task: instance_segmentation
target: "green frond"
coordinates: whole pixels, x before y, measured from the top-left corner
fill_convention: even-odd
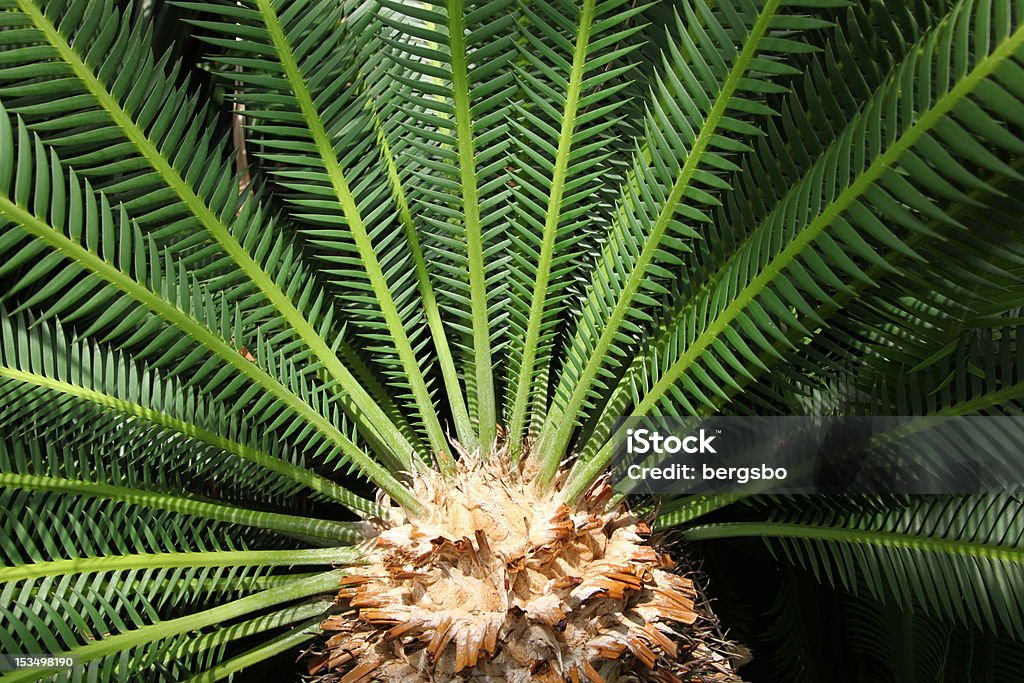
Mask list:
[[[496,435],[497,407],[492,357],[499,352],[506,285],[504,275],[505,219],[509,210],[505,151],[508,146],[507,119],[515,87],[512,65],[516,27],[513,0],[411,4],[381,0],[381,19],[395,34],[385,36],[395,80],[403,86],[394,91],[406,101],[402,110],[417,128],[405,127],[401,138],[409,145],[406,153],[418,156],[416,182],[409,189],[414,206],[424,222],[428,238],[423,244],[433,269],[439,303],[457,337],[463,363],[463,380],[470,395],[471,414],[478,422],[479,447],[486,455]],[[429,136],[420,137],[418,128],[431,131]]]
[[[177,87],[163,64],[154,63],[147,30],[134,30],[115,10],[100,2],[36,4],[33,0],[14,0],[7,9],[24,17],[32,28],[32,40],[48,58],[38,63],[30,54],[7,65],[0,69],[0,92],[11,110],[24,116],[47,144],[70,150],[65,155],[68,164],[100,186],[147,230],[154,219],[162,226],[153,235],[168,240],[178,254],[204,264],[198,272],[212,292],[223,295],[244,315],[243,330],[275,330],[275,347],[299,345],[290,355],[294,362],[316,359],[372,423],[397,458],[406,459],[413,449],[335,353],[334,345],[341,342],[316,281],[305,272],[292,245],[273,225],[257,198],[239,195],[225,148],[211,139],[210,126],[192,125],[202,120],[185,88]],[[38,102],[38,79],[60,76],[64,87],[60,96]],[[108,17],[106,27],[88,21],[76,26],[75,18],[83,15]],[[89,135],[75,131],[84,119],[98,124]],[[123,61],[134,69],[111,74],[110,65]]]
[[[906,244],[907,234],[933,235],[920,215],[943,215],[923,185],[952,178],[983,190],[982,173],[995,173],[1016,178],[1019,174],[990,152],[981,152],[980,138],[993,126],[1009,135],[1007,127],[988,116],[981,130],[961,125],[965,104],[981,98],[978,88],[989,81],[1001,83],[1018,68],[1015,57],[1024,41],[1020,15],[1010,16],[989,5],[976,14],[968,2],[957,6],[892,73],[850,124],[727,259],[710,279],[693,286],[677,316],[665,325],[672,331],[661,346],[647,353],[645,386],[632,413],[639,415],[680,408],[693,415],[698,410],[692,398],[714,407],[709,395],[722,394],[724,366],[741,375],[751,375],[751,368],[766,369],[759,355],[780,356],[774,342],[790,347],[779,325],[808,333],[792,310],[806,311],[831,302],[833,294],[848,292],[848,282],[875,284],[864,268],[895,269],[884,257],[890,250],[918,263],[923,258]],[[604,466],[613,446],[609,443],[579,471],[575,494]],[[969,56],[952,48],[966,39],[977,43],[978,51]],[[910,88],[909,83],[932,83],[933,73],[941,80],[933,87]],[[893,200],[895,196],[921,213],[911,212]],[[852,163],[856,170],[837,172]],[[923,179],[915,186],[913,171]],[[974,174],[965,164],[978,165]]]
[[[924,278],[917,269],[908,269],[905,274],[883,278],[884,287],[869,290],[845,306],[842,318],[829,328],[815,351],[828,354],[845,366],[844,354],[837,350],[839,339],[851,341],[851,351],[859,355],[858,383],[866,388],[891,376],[893,366],[926,367],[949,355],[967,338],[988,328],[997,328],[1009,323],[1016,309],[1022,245],[1018,241],[1016,218],[1024,205],[1012,195],[1018,186],[992,176],[985,181],[996,191],[1008,191],[1012,196],[988,202],[984,211],[975,207],[962,211],[947,209],[946,213],[962,225],[959,229],[941,230],[944,240],[930,240],[916,249],[934,264],[929,278]],[[1013,167],[1018,170],[1024,167],[1016,162]]]
[[[255,362],[250,361],[225,340],[233,330],[223,304],[196,285],[174,262],[156,252],[151,241],[146,249],[138,230],[123,213],[116,219],[107,201],[79,183],[73,172],[66,179],[55,157],[48,160],[37,142],[34,149],[24,128],[19,126],[17,147],[7,115],[0,112],[0,148],[10,151],[0,183],[0,216],[16,229],[4,238],[12,247],[24,242],[24,233],[55,248],[50,259],[29,270],[22,281],[35,282],[60,265],[65,275],[48,282],[67,289],[76,284],[80,296],[93,290],[66,276],[84,272],[102,286],[108,302],[114,293],[127,295],[92,325],[111,324],[132,340],[148,342],[139,355],[145,359],[147,351],[159,352],[166,363],[193,369],[190,380],[221,389],[215,396],[220,402],[240,388],[237,373],[252,379],[252,385],[235,400],[239,406],[251,404],[273,430],[287,419],[286,412],[300,417],[286,432],[310,426],[357,465],[362,472],[416,509],[416,504],[395,479],[325,418],[318,405],[327,402],[296,368],[293,360],[268,349],[261,334],[257,339]],[[30,246],[4,266],[12,270],[37,252]],[[155,314],[158,320],[124,316],[138,304]],[[185,346],[195,343],[215,356],[215,360]],[[188,338],[183,340],[162,328],[168,323]],[[281,367],[289,387],[273,376]],[[114,250],[115,239],[123,248]]]
[[[647,368],[658,363],[656,353],[670,346],[679,333],[670,324],[680,318],[691,303],[688,297],[697,282],[712,280],[725,260],[742,244],[752,226],[764,217],[785,192],[805,174],[828,142],[836,139],[857,112],[859,102],[870,97],[896,63],[935,23],[933,10],[928,6],[895,18],[886,5],[872,4],[869,11],[857,4],[844,11],[839,30],[828,28],[831,24],[812,17],[791,18],[795,25],[827,32],[820,40],[826,42],[821,54],[796,55],[804,60],[804,78],[791,81],[792,88],[775,107],[784,117],[785,129],[780,129],[773,119],[766,120],[766,135],[752,142],[756,153],[743,155],[728,180],[734,191],[724,194],[702,239],[692,244],[693,250],[681,255],[685,277],[672,286],[651,336],[644,342],[644,354],[637,353],[598,412],[593,413],[583,430],[580,460],[589,460],[606,441],[618,415],[625,415],[648,389]],[[708,367],[719,382],[716,391],[705,391],[696,410],[709,410],[707,401],[723,410],[736,410],[736,398],[745,399],[759,409],[779,412],[779,406],[751,393],[768,391],[764,385],[788,382],[808,370],[807,363],[793,368],[777,361],[784,356],[793,359],[792,348],[821,326],[824,320],[859,296],[874,290],[858,279],[818,309],[797,308],[793,311],[801,325],[783,325],[786,340],[771,339],[777,354],[759,354],[760,366],[741,360],[724,347],[717,348],[720,357],[708,356]],[[949,206],[945,211],[927,225],[939,233],[960,210]],[[914,249],[937,244],[934,240],[926,243],[926,235],[912,235],[907,243]],[[891,273],[874,265],[868,271],[875,282]],[[814,358],[811,373],[818,373],[832,362]],[[850,54],[871,54],[871,60],[850,62]],[[763,373],[762,366],[786,374],[784,379]],[[801,138],[802,145],[789,145],[790,136]],[[890,252],[887,260],[895,262],[904,256]],[[684,404],[676,410],[690,411]]]
[[[666,502],[656,510],[657,515],[653,526],[657,531],[683,525],[742,499],[741,495],[707,494],[680,497]]]
[[[567,346],[564,366],[536,449],[545,454],[543,479],[550,480],[567,449],[582,410],[615,379],[624,356],[635,352],[637,341],[652,320],[650,309],[667,290],[663,284],[682,263],[679,258],[710,220],[708,211],[721,202],[715,195],[730,187],[722,175],[738,168],[730,157],[751,150],[748,140],[763,134],[758,122],[774,113],[763,102],[764,95],[783,87],[774,82],[795,72],[778,57],[810,48],[802,43],[776,35],[787,20],[785,3],[770,1],[758,8],[757,3],[740,0],[717,4],[714,11],[701,1],[686,9],[686,24],[669,37],[669,48],[657,80],[645,126],[645,147],[635,152],[632,170],[618,202],[612,227],[592,275],[586,302],[582,304],[573,335]]]
[[[347,548],[324,548],[308,550],[247,550],[138,554],[64,559],[0,568],[0,583],[49,576],[127,570],[138,570],[158,568],[238,567],[253,565],[259,566],[357,564],[360,556],[358,552]]]
[[[687,530],[683,536],[693,541],[745,536],[762,536],[788,559],[811,570],[820,579],[856,592],[862,580],[867,593],[909,609],[915,605],[931,614],[977,627],[1010,633],[1019,638],[1024,631],[1024,621],[1016,606],[1021,604],[1021,579],[1024,568],[1024,549],[1021,545],[1021,500],[1007,496],[915,498],[881,512],[858,514],[838,506],[805,514],[772,517],[771,521],[708,525]]]
[[[430,356],[424,353],[425,329],[419,324],[424,304],[416,298],[414,252],[419,244],[401,239],[397,213],[374,132],[373,119],[353,81],[358,80],[354,56],[362,55],[359,36],[368,32],[362,26],[351,32],[335,30],[345,22],[341,7],[308,2],[275,2],[259,0],[245,9],[233,4],[184,6],[223,13],[220,22],[197,22],[200,26],[216,31],[215,45],[232,47],[223,61],[234,69],[225,74],[244,86],[237,99],[243,104],[262,157],[285,190],[294,217],[310,225],[303,232],[328,265],[325,274],[341,288],[342,309],[350,323],[361,329],[374,359],[382,364],[392,384],[411,394],[434,455],[449,466],[450,456],[425,377],[430,369]],[[240,44],[232,38],[242,30],[248,39]]]
[[[264,530],[269,517],[153,493],[130,495],[123,487],[83,486],[77,483],[46,476],[0,475],[4,479],[0,505],[8,521],[0,548],[4,567],[0,569],[0,625],[4,648],[57,652],[87,644],[101,634],[116,634],[143,627],[159,619],[158,615],[174,614],[257,592],[272,568],[357,562],[359,553],[350,549],[276,550]],[[3,449],[3,471],[61,473],[62,468],[77,471],[85,461],[40,448],[27,450]],[[157,648],[150,654],[180,667],[201,652],[217,658],[236,627],[181,642],[180,650]],[[167,666],[140,658],[120,664],[142,671],[149,666]],[[261,618],[266,625],[275,623],[274,615]],[[301,531],[324,533],[310,527]]]
[[[149,623],[158,614],[172,614],[255,592],[264,584],[268,570],[276,566],[344,562],[351,558],[351,549],[279,550],[282,544],[262,530],[123,502],[29,489],[5,488],[0,495],[0,507],[7,521],[0,546],[0,643],[6,649],[32,648],[56,653],[87,642],[101,634],[115,633]],[[37,454],[21,452],[12,454],[23,461]],[[74,469],[75,462],[68,460],[63,464]],[[12,455],[5,447],[4,459]]]
[[[103,481],[98,475],[95,480],[72,479],[62,476],[67,470],[78,471],[74,457],[79,455],[82,462],[87,462],[88,452],[78,453],[70,449],[58,448],[36,439],[29,448],[16,441],[5,445],[1,461],[0,486],[6,488],[53,492],[73,496],[92,497],[200,517],[206,519],[262,528],[300,537],[347,543],[355,542],[362,538],[363,532],[358,524],[315,519],[273,512],[268,512],[209,502],[197,497],[189,497],[160,492],[158,486],[147,489],[133,488]]]
[[[198,682],[221,680],[240,670],[254,665],[287,649],[293,649],[315,636],[319,624],[332,605],[330,601],[301,603],[294,607],[284,609],[266,616],[257,617],[218,630],[194,640],[185,640],[179,650],[171,655],[174,663],[196,652],[209,651],[211,655],[192,669],[203,671],[186,680]],[[295,623],[305,621],[301,625],[274,637],[266,639],[263,643],[235,657],[225,660],[224,650],[226,645],[239,640]]]
[[[586,0],[579,9],[572,3],[523,5],[527,26],[522,53],[521,86],[528,103],[520,107],[513,137],[520,152],[512,187],[516,218],[513,236],[512,286],[510,290],[509,403],[507,423],[514,450],[518,451],[529,420],[529,406],[544,408],[547,380],[542,368],[550,364],[558,323],[570,295],[568,288],[584,260],[580,245],[596,191],[607,171],[605,167],[610,128],[623,102],[615,97],[624,87],[618,80],[629,70],[629,65],[610,67],[638,47],[630,39],[640,28],[632,21],[644,6]],[[563,25],[575,26],[575,35],[562,36]]]
[[[85,667],[84,674],[106,680],[131,678],[132,672],[147,670],[161,654],[161,648],[151,646],[159,641],[164,641],[164,649],[168,640],[276,606],[335,589],[341,575],[338,570],[303,579],[299,579],[280,587],[270,589],[205,610],[165,621],[157,621],[66,650],[68,654],[77,658]],[[41,672],[29,670],[10,674],[6,678],[11,681],[28,681],[37,679]],[[178,647],[186,647],[179,641]]]
[[[223,662],[189,679],[188,683],[208,683],[226,678],[237,672],[259,663],[278,654],[294,649],[317,636],[319,632],[319,624],[323,621],[322,613],[325,608],[320,605],[321,615],[299,626],[267,640],[237,656]],[[261,623],[241,631],[245,637],[258,626],[263,627]],[[317,610],[310,607],[302,612],[315,614]],[[272,625],[276,626],[287,622],[279,618]]]
[[[1018,327],[1005,326],[982,330],[973,330],[926,362],[913,367],[890,368],[888,380],[862,384],[859,377],[827,387],[821,394],[822,406],[830,412],[860,414],[890,414],[923,417],[900,426],[901,434],[908,435],[927,428],[935,422],[930,419],[970,415],[1015,416],[1020,414],[1024,397],[1024,332]]]
[[[203,399],[190,390],[165,381],[116,354],[95,346],[68,343],[60,326],[38,325],[29,328],[21,317],[0,319],[0,427],[12,429],[30,426],[38,433],[68,444],[81,425],[94,425],[82,435],[87,441],[77,445],[101,452],[127,454],[133,464],[124,471],[129,476],[139,476],[143,467],[158,472],[169,488],[193,489],[188,479],[199,477],[200,488],[214,487],[229,498],[240,495],[249,498],[287,500],[304,488],[365,513],[375,513],[378,507],[294,462],[264,437],[258,447],[249,444],[257,440],[253,431],[223,406]]]

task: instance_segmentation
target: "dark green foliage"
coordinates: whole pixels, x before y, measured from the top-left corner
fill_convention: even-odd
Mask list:
[[[536,458],[542,487],[571,466],[567,497],[574,500],[604,473],[617,443],[617,415],[788,414],[1017,415],[1024,397],[1019,330],[1024,299],[1024,5],[1014,0],[668,0],[648,4],[609,0],[370,0],[211,0],[128,4],[99,0],[0,0],[0,554],[0,652],[74,652],[88,666],[70,679],[217,680],[312,639],[339,574],[322,570],[358,561],[357,543],[385,497],[415,514],[422,506],[406,484],[410,469],[433,466],[451,472],[460,447],[487,453],[503,438],[516,458]],[[706,496],[659,502],[656,527],[702,543],[713,592],[718,573],[738,635],[752,643],[760,680],[1007,681],[1019,672],[1024,624],[1024,535],[1019,496],[816,500]],[[729,568],[753,557],[771,580]],[[842,621],[832,639],[816,631],[820,619]],[[746,601],[776,623],[740,616]]]

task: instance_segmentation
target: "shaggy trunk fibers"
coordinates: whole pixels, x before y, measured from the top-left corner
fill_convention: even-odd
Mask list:
[[[326,646],[308,660],[310,673],[321,680],[342,682],[483,680],[514,681],[736,681],[730,645],[719,638],[716,623],[691,579],[672,572],[675,563],[646,543],[649,527],[622,507],[607,508],[612,492],[607,483],[598,483],[574,509],[561,502],[557,490],[538,494],[530,471],[510,471],[506,451],[482,464],[470,455],[461,458],[458,476],[450,482],[431,472],[415,478],[415,492],[429,510],[422,518],[409,519],[398,510],[367,548],[367,565],[356,567],[343,581],[336,599],[344,611],[323,621]]]

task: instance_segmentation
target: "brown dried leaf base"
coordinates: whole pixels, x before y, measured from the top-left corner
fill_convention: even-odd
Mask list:
[[[321,624],[329,638],[307,661],[313,679],[345,683],[376,681],[588,681],[731,682],[740,680],[733,671],[733,647],[719,637],[716,619],[702,603],[693,580],[672,572],[675,563],[646,543],[650,528],[622,506],[607,509],[612,492],[605,482],[597,484],[574,509],[561,501],[558,490],[539,494],[532,484],[534,472],[509,468],[507,452],[498,452],[484,464],[468,454],[459,461],[459,476],[449,482],[433,472],[416,477],[414,490],[430,511],[423,518],[409,519],[396,508],[393,522],[382,529],[367,551],[368,565],[356,567],[343,581],[336,600],[346,610]]]

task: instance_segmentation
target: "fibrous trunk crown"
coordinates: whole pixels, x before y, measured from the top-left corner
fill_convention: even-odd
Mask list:
[[[573,507],[563,502],[558,487],[539,492],[529,467],[511,467],[506,448],[482,462],[468,453],[459,462],[458,475],[450,480],[432,472],[415,476],[415,492],[427,512],[412,520],[395,507],[393,519],[382,526],[365,551],[367,564],[351,568],[336,597],[341,611],[321,623],[327,640],[308,660],[310,674],[324,680],[341,682],[483,680],[508,681],[601,681],[624,680],[734,682],[732,647],[720,638],[716,620],[704,604],[694,580],[677,572],[675,562],[648,543],[649,526],[622,505],[608,507],[613,492],[606,482],[599,482]]]

